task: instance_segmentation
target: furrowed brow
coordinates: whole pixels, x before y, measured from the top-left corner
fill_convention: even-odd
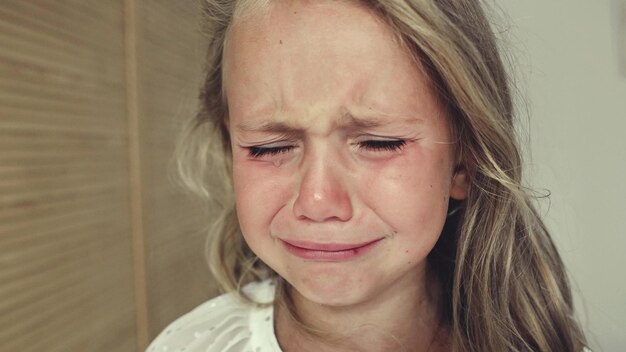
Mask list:
[[[279,134],[292,137],[301,137],[304,133],[304,129],[295,127],[283,122],[266,121],[261,123],[256,124],[252,123],[243,123],[237,124],[236,129],[242,132],[247,133],[262,133]]]
[[[385,116],[375,116],[377,117],[369,116],[359,117],[348,114],[344,114],[341,119],[340,124],[342,127],[347,128],[362,129],[373,128],[390,124],[398,123],[405,124],[416,124],[423,123],[423,120],[415,117],[407,117]]]

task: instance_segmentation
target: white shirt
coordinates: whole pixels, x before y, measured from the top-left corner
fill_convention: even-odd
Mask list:
[[[164,330],[160,334],[148,347],[147,352],[176,352],[181,351],[192,352],[281,352],[280,348],[274,333],[274,310],[271,304],[264,307],[257,307],[242,300],[234,293],[229,293],[209,300],[175,321]],[[275,291],[274,281],[267,280],[246,285],[243,290],[253,300],[260,303],[269,303],[273,302]]]
[[[256,307],[242,300],[234,293],[229,293],[209,300],[175,321],[171,324],[151,343],[146,352],[249,352],[282,352],[275,336],[274,329],[274,310],[272,304],[262,307]],[[243,290],[250,298],[259,303],[269,303],[273,302],[275,293],[275,285],[273,280],[267,280],[262,282],[257,282],[246,285]],[[586,347],[583,352],[592,352]]]

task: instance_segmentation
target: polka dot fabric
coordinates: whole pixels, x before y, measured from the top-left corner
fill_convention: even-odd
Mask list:
[[[229,293],[207,301],[171,324],[153,341],[146,351],[151,352],[177,352],[181,351],[190,352],[281,352],[274,333],[273,306],[261,307],[256,307],[243,301],[234,293]],[[262,303],[269,303],[273,301],[275,290],[274,281],[266,281],[249,284],[242,290],[255,301]]]

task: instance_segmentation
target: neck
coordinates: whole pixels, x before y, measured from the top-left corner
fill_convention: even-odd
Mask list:
[[[407,283],[401,282],[370,300],[349,306],[336,307],[315,303],[308,300],[290,286],[285,291],[286,298],[276,305],[276,334],[284,352],[300,351],[304,352],[377,351],[433,352],[446,350],[447,330],[442,324],[441,313],[439,306],[440,288],[436,280],[426,280],[426,272],[419,275],[419,281],[414,277],[402,279]]]

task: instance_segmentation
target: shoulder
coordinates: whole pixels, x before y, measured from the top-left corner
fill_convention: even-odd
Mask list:
[[[147,351],[185,351],[189,352],[198,351],[209,352],[244,351],[256,349],[257,345],[266,341],[272,342],[274,338],[273,331],[273,308],[270,304],[274,297],[274,283],[268,280],[247,285],[243,290],[246,295],[256,302],[267,305],[256,305],[246,302],[235,293],[228,293],[212,299],[202,304],[172,323],[150,344]],[[258,320],[272,323],[264,331],[258,327]],[[271,334],[271,336],[254,336],[260,334]]]

